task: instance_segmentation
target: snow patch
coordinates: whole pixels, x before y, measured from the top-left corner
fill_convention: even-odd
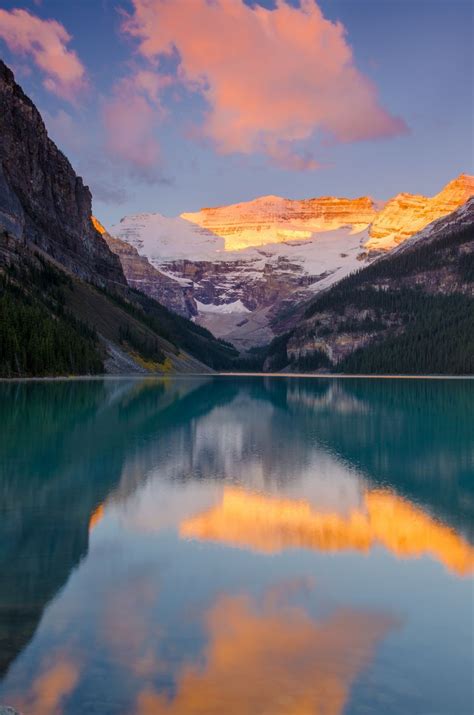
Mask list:
[[[226,303],[217,305],[215,304],[205,304],[197,300],[195,301],[200,313],[226,314],[237,313],[250,313],[251,311],[247,308],[245,306],[239,298],[238,300],[231,303]]]

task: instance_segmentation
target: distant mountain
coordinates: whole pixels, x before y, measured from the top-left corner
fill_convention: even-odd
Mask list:
[[[358,268],[369,264],[382,252],[388,251],[435,220],[453,211],[474,194],[474,177],[462,174],[433,198],[401,193],[383,205],[368,197],[354,199],[323,197],[304,200],[292,200],[274,196],[268,196],[235,205],[203,209],[195,213],[184,213],[178,218],[168,218],[156,213],[127,216],[110,229],[113,237],[135,248],[141,259],[146,258],[152,270],[143,271],[143,263],[124,255],[123,243],[118,251],[128,282],[153,296],[160,284],[159,298],[165,305],[195,320],[242,349],[266,343],[273,337],[272,323],[298,304],[340,280]],[[163,275],[175,282],[163,282]]]
[[[350,373],[474,374],[474,197],[456,211],[436,221],[369,266],[344,279],[306,304],[303,310],[299,309],[295,327],[275,339],[265,354],[264,370],[331,371]],[[282,330],[283,325],[273,327]]]
[[[112,252],[92,221],[90,191],[76,174],[69,162],[48,136],[39,112],[14,79],[13,72],[0,60],[0,377],[116,372],[202,372],[214,368],[229,367],[237,354],[233,348],[218,341],[206,330],[179,316],[128,286],[119,257]]]

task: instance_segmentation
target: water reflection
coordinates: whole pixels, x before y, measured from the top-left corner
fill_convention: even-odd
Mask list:
[[[367,552],[376,545],[382,545],[400,558],[411,558],[428,554],[459,575],[471,574],[474,569],[474,549],[452,529],[438,523],[414,506],[388,492],[372,490],[366,492],[360,507],[350,511],[348,515],[319,512],[307,501],[270,497],[234,488],[225,488],[220,503],[204,513],[183,521],[179,529],[182,536],[245,546],[266,552],[272,552],[291,547],[302,547],[331,552],[349,549]]]
[[[186,715],[193,713],[240,715],[244,713],[270,713],[277,715],[292,713],[324,713],[328,715],[341,715],[353,680],[371,661],[377,644],[394,625],[393,619],[380,615],[339,610],[323,621],[312,620],[303,609],[275,607],[268,598],[260,609],[248,596],[221,596],[205,616],[207,643],[201,662],[185,664],[178,673],[176,691],[171,698],[147,687],[138,694],[136,712],[140,715]]]
[[[105,713],[319,712],[326,703],[328,713],[385,712],[448,712],[463,715],[471,710],[468,677],[472,656],[469,575],[473,568],[472,529],[474,509],[473,383],[468,381],[340,381],[202,378],[155,381],[97,381],[0,384],[0,674],[0,702],[12,702],[28,713],[73,715],[82,710]]]

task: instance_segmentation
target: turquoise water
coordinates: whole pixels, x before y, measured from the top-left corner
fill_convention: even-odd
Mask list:
[[[162,715],[381,715],[472,715],[473,647],[474,381],[218,377],[157,380],[103,380],[0,384],[0,704],[14,705],[27,715]]]

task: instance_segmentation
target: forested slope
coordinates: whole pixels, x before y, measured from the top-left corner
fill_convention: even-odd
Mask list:
[[[317,371],[322,370],[351,373],[420,374],[474,374],[474,202],[472,198],[456,212],[436,222],[389,255],[341,281],[307,305],[302,319],[294,329],[278,337],[270,346],[265,356],[265,370]]]

